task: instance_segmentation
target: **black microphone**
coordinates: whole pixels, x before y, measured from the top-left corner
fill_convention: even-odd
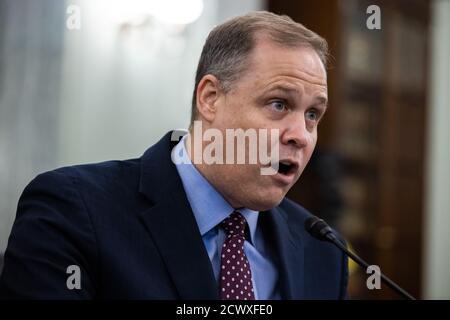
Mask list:
[[[349,257],[365,269],[369,267],[368,263],[361,258],[357,255],[349,251],[343,243],[338,239],[333,230],[325,221],[315,216],[311,216],[310,218],[306,219],[305,224],[305,229],[314,237],[320,240],[330,242],[346,253],[348,257]],[[389,278],[380,272],[380,274],[382,281],[399,294],[409,300],[416,300],[415,298],[399,286],[393,281]]]

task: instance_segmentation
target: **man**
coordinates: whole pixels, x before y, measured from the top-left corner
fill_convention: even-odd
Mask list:
[[[192,105],[192,119],[189,133],[179,141],[172,141],[176,133],[169,133],[137,159],[62,168],[39,175],[25,189],[19,201],[17,215],[6,251],[4,271],[0,281],[0,294],[7,298],[48,298],[207,299],[340,299],[346,297],[347,277],[347,258],[330,244],[313,238],[304,231],[304,222],[310,215],[305,209],[284,197],[300,176],[310,158],[317,140],[317,127],[327,108],[326,43],[321,37],[287,17],[265,12],[254,12],[228,21],[212,30],[205,43],[198,67]],[[226,135],[227,130],[269,130],[277,139],[270,149],[279,151],[270,163],[227,163],[205,159],[198,148],[206,148],[213,142],[204,137],[212,132]],[[222,154],[216,149],[214,156],[220,158],[230,151],[229,145]],[[262,168],[278,169],[270,174],[262,174]]]

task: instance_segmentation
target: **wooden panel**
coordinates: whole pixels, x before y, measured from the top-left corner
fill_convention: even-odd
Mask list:
[[[330,109],[320,127],[318,149],[301,179],[288,195],[320,216],[329,217],[347,237],[354,248],[370,262],[380,265],[382,270],[417,297],[421,296],[421,255],[423,208],[423,196],[426,107],[428,85],[426,81],[428,73],[429,2],[425,0],[379,0],[375,1],[353,0],[334,0],[304,1],[272,0],[268,2],[270,11],[287,14],[328,39],[333,57],[332,67],[328,69]],[[351,289],[353,298],[400,298],[388,288],[376,292],[365,289],[365,275],[361,270],[355,272],[351,278]],[[366,14],[365,10],[370,3],[380,6],[382,15],[382,30],[368,30],[365,25]],[[329,170],[330,165],[338,168]]]

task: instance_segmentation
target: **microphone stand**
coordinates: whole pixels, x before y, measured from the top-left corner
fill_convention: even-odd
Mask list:
[[[347,254],[348,258],[349,257],[366,270],[370,265],[357,255],[348,250],[345,245],[340,242],[333,233],[328,233],[326,236],[327,239]],[[408,300],[417,300],[413,296],[400,287],[393,281],[382,273],[380,271],[381,280],[386,284],[392,289],[401,295]]]

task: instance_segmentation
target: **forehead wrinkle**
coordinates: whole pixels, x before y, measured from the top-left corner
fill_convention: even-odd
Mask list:
[[[276,59],[270,59],[272,63],[266,63],[265,61],[261,61],[255,56],[251,56],[248,62],[247,69],[247,75],[254,76],[251,71],[259,69],[261,74],[272,74],[271,77],[280,76],[287,76],[297,78],[316,85],[327,86],[327,74],[322,64],[319,66],[312,66],[306,61],[302,65],[294,62],[280,61],[276,61]],[[301,62],[301,58],[300,60],[296,62]],[[311,71],[307,69],[314,69]]]
[[[327,88],[327,84],[326,82],[318,81],[316,80],[320,77],[316,77],[316,79],[312,79],[305,77],[303,77],[298,74],[288,73],[284,73],[286,74],[282,74],[275,76],[271,76],[271,78],[270,82],[265,86],[268,86],[273,83],[276,82],[284,82],[290,84],[291,82],[294,83],[300,81],[307,84],[322,87],[326,89]]]
[[[278,82],[280,83],[271,83],[268,85],[264,87],[264,91],[270,91],[268,92],[277,91],[281,91],[285,92],[289,94],[295,93],[296,94],[303,94],[304,90],[304,86],[303,85],[299,86],[298,85],[294,86],[288,83],[282,82]]]
[[[278,90],[287,91],[291,91],[301,95],[305,94],[312,95],[316,94],[316,93],[322,97],[327,101],[327,86],[318,84],[311,84],[310,82],[300,79],[296,77],[282,76],[272,80],[268,83],[262,87],[262,91],[273,91]],[[287,80],[286,81],[286,77],[295,79],[295,83]]]
[[[298,70],[297,70],[301,75],[296,77],[298,77],[300,79],[315,85],[323,86],[327,86],[326,79],[324,83],[324,81],[322,81],[322,77],[315,75],[306,71]],[[305,75],[306,75],[306,77],[302,76]],[[310,78],[312,79],[307,79]]]
[[[308,69],[308,66],[297,66],[293,67],[292,64],[284,62],[262,65],[260,63],[256,63],[255,67],[262,66],[262,72],[270,74],[276,73],[271,77],[284,77],[282,76],[297,78],[315,85],[326,86],[327,84],[327,76],[325,71],[321,74],[322,72],[318,70],[313,70],[313,72],[304,69]]]

